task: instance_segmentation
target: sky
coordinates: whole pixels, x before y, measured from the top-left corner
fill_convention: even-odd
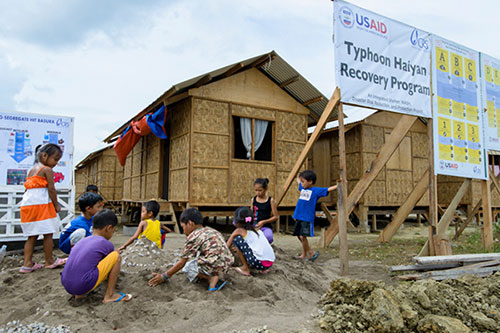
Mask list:
[[[326,96],[330,97],[335,88],[332,34],[333,28],[333,3],[329,0],[257,0],[247,1],[221,0],[140,0],[0,0],[0,111],[17,111],[75,117],[75,164],[91,152],[105,145],[102,140],[175,84],[233,63],[274,50]],[[353,4],[446,38],[500,59],[500,45],[497,16],[500,11],[500,1],[494,0],[465,1],[461,0],[419,1],[391,0],[351,0]],[[361,118],[367,112],[357,109],[345,109],[350,121]]]

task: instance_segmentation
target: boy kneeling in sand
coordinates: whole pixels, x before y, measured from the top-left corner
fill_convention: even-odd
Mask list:
[[[114,250],[114,245],[108,240],[112,237],[117,225],[117,219],[115,214],[109,209],[104,209],[96,214],[93,218],[93,235],[85,238],[78,242],[72,249],[61,276],[61,281],[66,291],[78,299],[85,297],[86,294],[94,289],[108,277],[108,281],[103,303],[125,301],[129,301],[132,297],[132,295],[119,292],[115,294],[115,288],[118,276],[120,272],[121,258],[118,252]]]
[[[153,273],[154,277],[149,282],[149,286],[155,286],[166,281],[180,270],[187,264],[189,267],[187,274],[191,282],[197,277],[208,281],[209,284],[208,291],[217,291],[224,287],[226,283],[225,281],[219,281],[219,274],[223,274],[227,272],[233,263],[234,259],[221,234],[217,231],[208,227],[203,227],[203,218],[200,212],[194,208],[188,208],[181,214],[180,221],[182,227],[185,235],[187,236],[180,260],[171,268],[165,273]]]

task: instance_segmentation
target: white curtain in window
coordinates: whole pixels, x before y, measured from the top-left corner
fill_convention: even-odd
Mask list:
[[[247,158],[249,159],[251,158],[252,138],[252,120],[249,118],[240,118],[240,125],[243,144],[247,151]],[[255,119],[255,151],[257,151],[261,145],[263,141],[267,129],[268,121],[260,120]]]
[[[247,151],[247,159],[251,158],[252,135],[251,123],[251,119],[247,118],[240,118],[240,123],[241,133],[243,144],[245,147]]]
[[[255,123],[255,151],[257,151],[261,145],[265,136],[266,131],[267,129],[268,121],[262,120],[257,120],[256,118]]]

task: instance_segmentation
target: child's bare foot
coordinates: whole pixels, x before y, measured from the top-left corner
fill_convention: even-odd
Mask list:
[[[217,275],[213,275],[215,276],[210,276],[209,281],[209,288],[215,288],[218,281],[219,281],[219,276]]]
[[[242,275],[247,276],[251,276],[250,271],[248,268],[244,268],[243,266],[239,267],[236,267],[235,270]]]
[[[132,295],[131,294],[127,294],[120,292],[118,293],[114,293],[113,296],[108,298],[106,295],[104,298],[103,303],[118,302],[122,301],[127,302],[131,300],[132,299]]]

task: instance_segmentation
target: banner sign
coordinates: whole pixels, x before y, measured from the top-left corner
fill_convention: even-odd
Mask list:
[[[482,104],[485,109],[483,109],[483,119],[485,134],[485,141],[486,149],[500,151],[500,60],[491,57],[480,52],[481,85],[482,93]]]
[[[334,4],[334,37],[336,84],[341,88],[341,98],[342,102],[406,114],[431,118],[430,63],[430,34],[415,28],[355,6],[344,1],[336,0]]]
[[[60,146],[63,150],[63,154],[57,166],[53,168],[56,189],[71,189],[73,185],[73,118],[16,112],[0,112],[0,186],[15,186],[23,185],[28,172],[34,165],[34,159],[35,149],[39,144],[54,143]]]
[[[435,171],[438,174],[480,179],[487,179],[487,172],[483,131],[483,124],[481,108],[481,96],[479,82],[479,53],[463,46],[433,35],[432,57],[433,61],[432,69],[433,111],[434,115],[433,120]]]

